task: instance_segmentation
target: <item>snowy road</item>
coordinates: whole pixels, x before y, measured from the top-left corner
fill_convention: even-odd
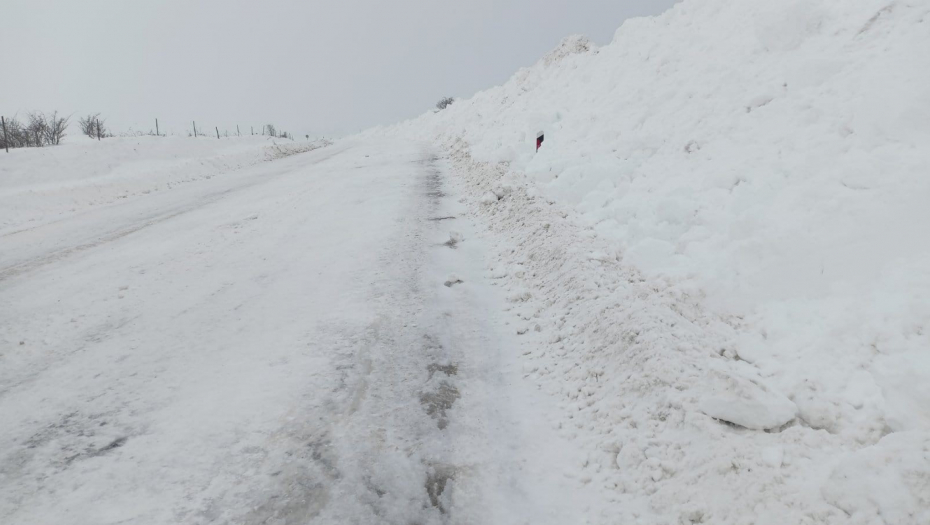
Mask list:
[[[199,523],[576,523],[585,506],[565,475],[572,460],[547,419],[548,403],[521,379],[514,336],[496,316],[503,299],[485,281],[485,249],[470,237],[474,226],[457,217],[455,196],[445,195],[443,166],[425,145],[387,142],[342,144],[232,172],[206,180],[100,208],[0,237],[0,523],[32,524]]]

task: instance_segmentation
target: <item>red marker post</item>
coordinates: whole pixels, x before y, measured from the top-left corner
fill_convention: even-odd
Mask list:
[[[537,153],[544,139],[544,132],[541,131],[537,133],[536,146]]]

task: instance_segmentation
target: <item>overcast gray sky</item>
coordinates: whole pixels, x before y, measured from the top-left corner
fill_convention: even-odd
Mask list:
[[[467,97],[480,90],[503,82],[520,67],[530,65],[568,34],[582,33],[605,45],[625,18],[660,13],[672,5],[675,0],[335,0],[331,1],[271,0],[265,1],[207,0],[0,0],[0,76],[0,112],[7,114],[54,109],[79,115],[101,110],[116,131],[152,128],[156,117],[168,129],[182,134],[194,119],[202,129],[234,129],[237,122],[245,130],[269,122],[295,134],[342,134],[419,115],[443,96]]]

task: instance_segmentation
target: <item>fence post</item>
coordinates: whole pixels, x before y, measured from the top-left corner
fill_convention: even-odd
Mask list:
[[[193,125],[194,135],[195,139],[197,137],[196,122],[194,121],[192,121]]]
[[[9,151],[9,141],[6,128],[5,122],[5,118],[1,116],[0,117],[0,123],[2,123],[3,132],[4,136],[4,143],[7,154]]]
[[[219,140],[220,138],[220,136],[218,130],[218,126],[214,129],[216,129],[217,137]]]
[[[155,119],[156,123],[156,136],[160,136],[158,120],[157,118]]]
[[[241,134],[239,130],[239,126],[238,123],[236,127],[237,129],[237,136],[241,136]]]

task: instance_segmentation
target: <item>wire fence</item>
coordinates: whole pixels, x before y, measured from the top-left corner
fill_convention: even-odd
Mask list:
[[[0,147],[9,153],[9,149],[53,146],[60,144],[71,124],[71,116],[59,116],[57,112],[46,114],[39,112],[30,112],[23,120],[15,116],[0,116]],[[119,136],[127,137],[138,136],[186,136],[194,138],[210,137],[214,136],[218,139],[230,138],[229,129],[220,130],[218,126],[204,134],[204,129],[198,127],[196,121],[191,121],[191,126],[182,134],[164,132],[162,124],[158,118],[154,119],[154,128],[147,131],[128,131],[116,134],[108,127],[105,120],[98,113],[79,118],[77,122],[81,134],[97,140]],[[274,124],[267,124],[259,127],[257,133],[255,126],[249,126],[249,136],[266,136],[272,138],[294,140],[294,136],[288,131],[279,131]],[[238,123],[231,137],[241,137],[242,133]]]

